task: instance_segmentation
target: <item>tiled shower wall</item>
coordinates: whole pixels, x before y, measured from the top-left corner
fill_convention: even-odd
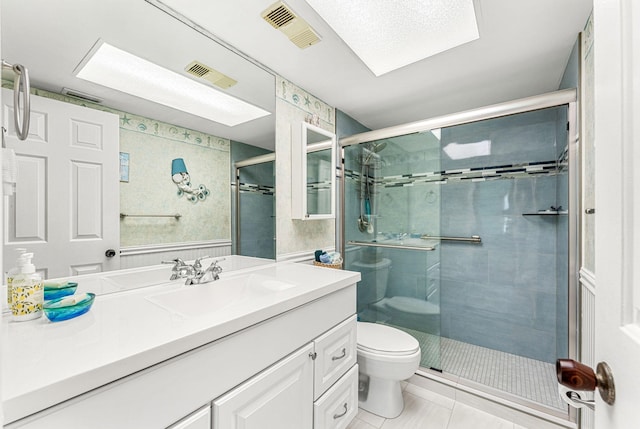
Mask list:
[[[566,252],[566,245],[558,246],[558,242],[566,242],[566,225],[564,236],[558,230],[558,225],[565,224],[566,216],[523,216],[523,214],[560,206],[559,197],[565,199],[566,191],[557,191],[561,187],[566,188],[566,174],[527,174],[515,178],[472,182],[452,182],[442,187],[441,235],[481,235],[483,243],[479,246],[456,243],[443,243],[441,257],[441,290],[442,336],[548,362],[554,362],[560,352],[557,343],[566,344],[567,339],[558,339],[557,320],[566,318],[567,305],[562,310],[565,315],[558,314],[558,290],[567,291],[566,279],[558,284],[557,264],[567,259],[558,257],[558,251]],[[443,147],[452,142],[462,143],[491,140],[491,155],[468,160],[450,160],[443,156],[442,169],[553,161],[561,157],[567,143],[565,108],[549,109],[449,128],[442,132]]]
[[[559,185],[566,187],[566,178],[557,170],[557,160],[566,146],[566,118],[564,108],[544,110],[453,127],[441,130],[441,142],[428,133],[398,138],[379,154],[382,160],[375,174],[376,190],[372,211],[378,216],[376,238],[396,234],[430,234],[448,236],[481,236],[483,244],[442,242],[425,263],[423,252],[393,260],[387,296],[403,295],[423,299],[431,282],[425,280],[426,269],[439,263],[440,283],[441,336],[552,363],[566,351],[561,348],[567,341],[562,329],[558,330],[558,320],[566,320],[566,304],[559,305],[567,286],[557,271],[558,250],[566,251],[566,245],[557,245],[567,234],[557,227],[563,224],[563,216],[522,216],[564,203],[566,191],[557,191]],[[440,154],[440,148],[455,142],[460,145],[485,141],[491,141],[490,154],[455,160]],[[355,179],[346,196],[347,212],[359,210]],[[346,218],[346,235],[362,240],[373,239],[371,235],[355,231],[352,219]],[[353,174],[358,175],[357,165],[352,166]],[[430,298],[437,302],[438,294]]]

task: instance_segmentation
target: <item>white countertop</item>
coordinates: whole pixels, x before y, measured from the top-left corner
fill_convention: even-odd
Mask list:
[[[86,314],[68,321],[52,323],[45,317],[30,322],[2,322],[2,397],[6,422],[11,422],[200,346],[211,342],[358,282],[360,273],[289,263],[276,264],[226,273],[220,280],[202,285],[184,286],[182,279],[156,286],[97,296],[92,309]]]

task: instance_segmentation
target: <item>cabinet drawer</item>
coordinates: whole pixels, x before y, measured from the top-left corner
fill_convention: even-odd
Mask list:
[[[350,368],[356,363],[357,332],[356,327],[356,316],[354,315],[319,337],[314,341],[316,357],[314,369],[314,400],[318,398],[346,372]]]
[[[346,428],[356,415],[358,410],[358,366],[356,363],[349,371],[322,396],[314,404],[314,429],[341,429]]]

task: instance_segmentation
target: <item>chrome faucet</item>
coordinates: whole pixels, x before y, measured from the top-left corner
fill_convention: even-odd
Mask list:
[[[187,277],[194,274],[194,267],[185,263],[181,258],[176,258],[170,261],[162,261],[163,264],[173,264],[172,271],[170,278],[170,280],[175,280],[179,278]]]
[[[223,269],[217,263],[226,259],[225,258],[217,259],[212,262],[206,269],[202,270],[201,260],[210,257],[208,256],[200,258],[196,259],[193,265],[194,270],[193,275],[189,275],[186,280],[185,285],[201,284],[210,282],[215,281],[219,279],[219,275]]]

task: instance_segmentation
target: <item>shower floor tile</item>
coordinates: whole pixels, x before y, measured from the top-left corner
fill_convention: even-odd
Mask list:
[[[440,369],[444,372],[503,391],[554,409],[565,412],[568,406],[558,396],[555,365],[553,364],[511,354],[417,331],[405,328],[397,327],[412,335],[419,341],[422,352],[421,366],[425,368],[435,368]]]

